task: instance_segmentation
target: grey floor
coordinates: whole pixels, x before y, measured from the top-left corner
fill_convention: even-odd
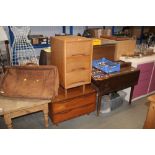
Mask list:
[[[49,125],[48,129],[139,129],[143,128],[144,123],[146,116],[148,108],[147,98],[143,98],[133,102],[132,105],[128,105],[127,101],[120,107],[107,114],[102,114],[101,113],[99,117],[96,116],[96,112],[94,112],[89,115],[85,115],[63,122],[58,124],[58,126],[52,124],[50,118],[49,119]],[[42,111],[38,113],[35,113],[13,119],[13,125],[14,129],[45,129],[44,127],[44,123]],[[5,129],[7,128],[4,122],[3,117],[0,117],[0,129]]]

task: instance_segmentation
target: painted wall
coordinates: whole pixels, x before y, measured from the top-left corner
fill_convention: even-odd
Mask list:
[[[31,26],[31,34],[42,34],[49,37],[50,36],[55,36],[55,34],[60,34],[64,31],[62,31],[62,26]],[[77,33],[83,34],[84,30],[85,30],[85,26],[74,26],[73,29],[73,35],[77,35]],[[66,33],[70,34],[70,29],[68,25],[66,28]]]

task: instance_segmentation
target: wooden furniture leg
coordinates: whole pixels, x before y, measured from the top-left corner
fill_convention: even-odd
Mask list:
[[[149,102],[150,100],[150,105],[148,111],[144,125],[144,127],[142,128],[147,129],[155,129],[155,95],[148,97]]]
[[[65,97],[67,97],[67,89],[65,89]]]
[[[45,127],[48,128],[48,104],[45,104],[44,107],[43,111],[44,115]]]
[[[100,95],[98,95],[97,106],[97,115],[98,117],[100,112],[101,106],[101,102],[102,96]]]
[[[10,118],[10,113],[6,113],[8,114],[4,114],[4,119],[6,124],[9,129],[12,129],[13,128],[12,123],[11,116]]]
[[[83,85],[83,95],[85,92],[85,85]]]
[[[131,89],[129,101],[130,106],[131,104],[131,102],[133,94],[134,86],[132,86]]]

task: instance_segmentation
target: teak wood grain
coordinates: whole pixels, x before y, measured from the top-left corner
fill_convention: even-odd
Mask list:
[[[125,40],[117,41],[110,39],[105,38],[101,38],[102,40],[102,42],[111,41],[115,41],[115,45],[114,43],[115,47],[114,56],[114,60],[119,60],[120,56],[125,55],[133,55],[135,51],[134,51],[136,47],[136,40],[131,38],[132,39]],[[111,46],[109,46],[109,50],[107,48],[107,52],[110,51],[111,53],[111,49],[110,48],[114,48]]]
[[[51,102],[53,103],[49,103],[49,115],[52,120],[53,123],[56,124],[60,122],[86,114],[88,114],[96,110],[96,91],[92,88],[90,84],[88,85],[86,85],[84,92],[82,87],[83,86],[81,86],[74,88],[69,89],[67,93],[67,97],[65,94],[65,91],[61,86],[59,90],[59,95]]]
[[[144,125],[144,129],[155,129],[155,95],[152,95],[148,97],[148,100],[150,103],[146,118]]]
[[[92,57],[93,49],[92,40],[87,38],[75,36],[58,36],[56,37],[51,37],[52,51],[51,56],[51,60],[52,64],[58,67],[59,74],[60,78],[60,85],[66,89],[75,87],[91,83],[91,75]]]

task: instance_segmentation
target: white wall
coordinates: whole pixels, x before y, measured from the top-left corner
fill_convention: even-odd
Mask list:
[[[55,36],[55,34],[60,34],[64,31],[62,31],[62,26],[31,26],[31,34],[42,34],[49,37],[50,36]],[[85,26],[74,26],[73,29],[73,34],[76,35],[77,35],[77,33],[83,34],[84,30],[85,30]],[[68,26],[66,26],[66,33],[70,34],[70,27]]]
[[[43,34],[45,36],[49,36],[47,37],[54,36],[55,36],[56,33],[62,33],[62,26],[33,26],[29,27],[31,28],[31,34]]]

